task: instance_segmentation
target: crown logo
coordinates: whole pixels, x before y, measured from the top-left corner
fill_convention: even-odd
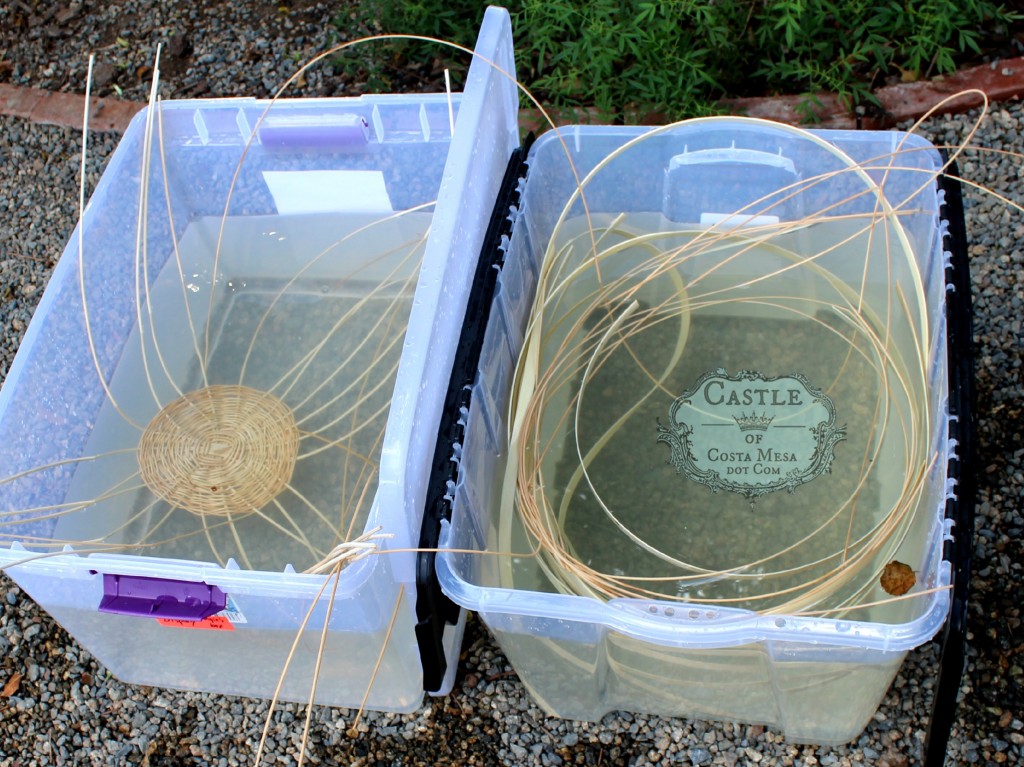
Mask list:
[[[738,416],[732,416],[741,431],[766,431],[774,419],[774,416],[770,416],[766,413],[759,415],[753,412],[748,415],[742,413]]]

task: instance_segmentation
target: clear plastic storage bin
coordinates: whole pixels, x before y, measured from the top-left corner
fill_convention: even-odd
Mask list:
[[[472,393],[451,516],[436,562],[442,590],[457,603],[480,614],[543,709],[558,716],[592,721],[615,709],[771,724],[796,741],[837,744],[855,738],[875,711],[907,651],[932,638],[947,619],[951,571],[942,551],[950,537],[948,460],[945,227],[936,180],[944,163],[937,150],[920,137],[894,132],[801,131],[757,121],[713,117],[664,128],[573,127],[546,134],[533,146]]]
[[[57,267],[0,395],[0,504],[3,514],[0,566],[120,679],[133,683],[268,697],[274,693],[294,642],[297,649],[280,694],[286,699],[307,700],[323,635],[317,702],[403,711],[417,707],[425,688],[415,629],[415,561],[426,473],[482,233],[465,222],[486,216],[517,136],[516,101],[496,86],[497,64],[512,72],[508,15],[491,12],[485,21],[464,94],[266,101],[245,99],[165,102],[138,115],[124,135]],[[462,623],[445,632],[445,655],[457,658]],[[330,556],[345,552],[352,559],[334,580]],[[438,690],[450,689],[456,664],[451,662]]]

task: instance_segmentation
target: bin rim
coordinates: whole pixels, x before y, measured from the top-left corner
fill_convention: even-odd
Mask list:
[[[940,587],[952,582],[949,562],[942,561],[937,569],[940,588],[919,598],[927,601],[927,607],[917,618],[904,623],[886,624],[860,620],[779,614],[760,614],[753,611],[696,602],[677,602],[665,600],[613,599],[605,602],[589,597],[517,589],[481,587],[464,580],[458,573],[451,558],[460,555],[446,550],[452,534],[451,524],[444,521],[435,567],[443,592],[456,603],[487,618],[494,615],[589,624],[661,646],[694,649],[726,648],[761,642],[780,642],[840,647],[885,652],[902,652],[918,647],[933,638],[945,623],[950,603],[949,589]]]

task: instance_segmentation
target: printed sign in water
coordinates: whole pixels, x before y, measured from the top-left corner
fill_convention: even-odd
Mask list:
[[[667,443],[671,450],[670,463],[688,478],[707,486],[714,492],[724,490],[742,494],[753,502],[757,497],[784,489],[789,492],[831,470],[835,445],[845,438],[845,426],[837,427],[833,401],[799,374],[770,377],[756,371],[743,371],[732,377],[722,368],[708,372],[671,404],[668,426],[659,425],[658,441]]]

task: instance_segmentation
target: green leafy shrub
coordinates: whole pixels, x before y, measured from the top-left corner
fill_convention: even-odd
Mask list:
[[[556,106],[595,105],[605,116],[626,119],[656,110],[674,118],[713,111],[715,102],[724,97],[778,93],[811,94],[822,91],[836,93],[849,107],[872,102],[871,90],[892,76],[913,79],[951,71],[964,56],[980,53],[985,36],[1022,18],[997,0],[509,0],[515,32],[518,76],[544,103]],[[473,46],[483,4],[461,0],[363,0],[356,22],[365,31],[421,34]],[[399,44],[378,55],[378,61],[413,62],[439,57],[438,49],[425,54],[423,46]]]

